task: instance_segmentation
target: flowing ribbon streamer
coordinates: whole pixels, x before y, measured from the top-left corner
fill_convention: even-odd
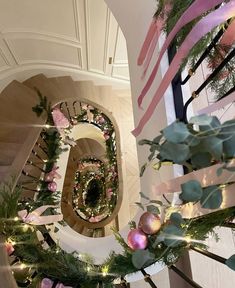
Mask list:
[[[147,54],[146,60],[144,64],[144,69],[143,73],[141,77],[143,79],[145,76],[149,66],[155,50],[158,40],[160,32],[161,31],[157,31],[159,30],[157,29],[154,35],[152,42],[151,42],[149,50]]]
[[[235,41],[235,21],[234,19],[227,29],[223,35],[221,39],[220,44],[228,46],[232,46]]]
[[[41,216],[42,213],[45,212],[46,209],[51,208],[55,208],[58,206],[52,205],[45,205],[43,206],[42,206],[29,213],[28,214],[27,210],[22,210],[18,212],[18,216],[22,219],[23,222],[34,225],[45,225],[49,224],[63,220],[63,215],[61,214],[57,215]]]
[[[183,14],[177,22],[176,24],[166,39],[161,49],[157,62],[154,67],[150,76],[138,99],[138,103],[139,107],[140,107],[145,96],[153,82],[159,68],[160,62],[164,54],[172,41],[181,28],[196,18],[205,12],[211,9],[222,2],[224,1],[220,0],[214,0],[210,1],[200,0],[196,0]],[[146,73],[146,71],[143,72]]]
[[[47,278],[44,278],[41,282],[40,288],[51,288],[53,287],[53,283],[54,283],[51,279]],[[54,287],[57,288],[73,288],[70,286],[65,286],[61,283],[59,283]]]
[[[138,125],[132,132],[133,136],[138,136],[141,132],[146,123],[148,122],[152,115],[157,105],[161,99],[172,80],[180,67],[182,61],[188,54],[193,45],[199,41],[202,37],[214,28],[228,19],[235,15],[235,0],[233,0],[216,10],[212,12],[208,15],[200,20],[194,27],[188,35],[175,56],[161,82],[148,108],[143,116],[140,121]]]
[[[138,57],[137,63],[138,65],[142,65],[145,59],[151,43],[155,34],[157,33],[157,27],[158,21],[154,18],[151,23],[150,25],[145,39]]]
[[[232,93],[224,98],[223,98],[220,100],[198,111],[197,112],[198,115],[212,113],[218,110],[235,101],[235,92]]]

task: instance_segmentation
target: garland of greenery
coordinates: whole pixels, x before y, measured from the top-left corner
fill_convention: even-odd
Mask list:
[[[156,18],[160,17],[166,19],[163,26],[163,31],[168,35],[182,15],[193,2],[193,0],[159,0],[158,3],[158,7],[156,12],[154,16]],[[212,80],[209,84],[210,89],[215,92],[216,99],[219,99],[225,95],[229,90],[235,86],[235,76],[234,74],[235,60],[233,57],[225,66]],[[193,68],[197,62],[199,58],[203,53],[211,42],[219,29],[223,27],[223,25],[221,25],[210,32],[201,39],[191,50],[189,54],[185,59],[181,67],[182,71],[186,65],[188,65]],[[219,65],[231,49],[231,47],[224,46],[217,42],[214,47],[208,54],[204,60],[208,63],[208,67],[212,72]],[[192,21],[186,25],[178,32],[173,44],[178,48],[183,42],[191,30],[197,23],[206,14],[204,14]],[[170,4],[171,10],[166,12],[165,7],[166,4]],[[212,11],[208,11],[208,13]]]
[[[112,214],[115,207],[117,195],[111,188],[105,188],[111,186],[110,183],[115,175],[109,173],[105,164],[101,161],[97,159],[93,158],[86,158],[80,160],[78,164],[78,169],[75,175],[75,184],[73,196],[73,206],[76,213],[83,219],[88,221],[93,219],[99,222],[105,219]],[[99,185],[98,190],[91,194],[89,190],[90,183],[95,181]],[[116,188],[114,191],[117,191],[118,187],[114,187]],[[85,168],[84,164],[86,165],[86,170]],[[92,218],[96,216],[96,219]]]
[[[141,192],[140,196],[147,201],[147,211],[153,214],[159,214],[161,206],[171,215],[165,221],[158,232],[152,235],[146,235],[148,242],[147,249],[133,251],[117,231],[115,233],[116,239],[123,246],[124,254],[111,253],[109,258],[100,266],[95,265],[83,255],[72,253],[67,253],[63,251],[53,243],[48,249],[43,248],[43,243],[49,239],[38,241],[38,231],[45,235],[47,230],[44,226],[35,226],[26,224],[17,218],[17,211],[25,207],[23,202],[19,200],[21,192],[19,187],[12,188],[11,183],[0,186],[0,232],[14,248],[13,254],[15,258],[14,263],[18,261],[26,265],[32,266],[34,273],[30,275],[25,272],[25,276],[30,282],[28,287],[36,288],[38,284],[45,277],[57,282],[74,287],[88,288],[97,287],[97,283],[102,283],[104,287],[112,287],[112,283],[115,278],[134,272],[155,262],[161,262],[169,266],[177,262],[179,258],[190,246],[207,248],[204,242],[211,232],[216,236],[213,229],[235,219],[235,207],[220,210],[200,217],[189,219],[183,219],[180,213],[171,212],[171,206],[164,206],[162,202],[150,199]],[[192,118],[188,125],[180,122],[175,122],[163,130],[161,135],[157,137],[152,141],[144,140],[139,144],[150,144],[151,156],[148,161],[159,159],[158,168],[167,161],[183,164],[189,169],[199,169],[220,162],[225,162],[223,169],[217,173],[222,173],[224,169],[234,170],[226,165],[226,161],[232,158],[235,154],[234,135],[235,121],[231,120],[221,124],[216,117],[203,115]],[[183,184],[180,198],[185,202],[199,202],[204,192],[200,184],[190,181]],[[235,271],[235,254],[226,261],[227,266]],[[206,163],[201,160],[195,161],[195,157],[202,153],[208,153]],[[175,154],[179,154],[186,149],[181,158],[173,157],[172,148]],[[220,207],[221,201],[215,208],[208,198],[209,208],[213,209]],[[196,201],[194,193],[202,195]],[[219,187],[216,199],[221,198]],[[137,225],[132,221],[131,228],[135,229]],[[213,150],[207,143],[215,144]],[[52,159],[56,159],[55,155],[51,154]],[[32,200],[30,206],[35,207]],[[48,166],[48,171],[53,167]],[[192,125],[198,125],[197,129]],[[139,202],[140,207],[144,205]]]

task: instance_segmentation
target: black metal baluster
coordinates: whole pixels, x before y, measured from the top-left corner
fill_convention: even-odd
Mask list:
[[[202,288],[202,286],[201,286],[194,281],[185,274],[175,266],[173,265],[169,267],[171,269],[183,279],[189,284],[193,287],[196,288]]]
[[[48,153],[45,147],[44,148],[41,144],[37,142],[36,144],[47,156],[48,154]]]
[[[36,151],[32,150],[33,155],[35,155],[39,160],[43,162],[47,162],[46,159],[42,159],[37,153]]]
[[[71,122],[72,119],[68,105],[68,103],[66,102],[64,102],[66,107],[69,119]]]
[[[194,67],[189,70],[188,74],[184,80],[182,82],[181,80],[181,85],[182,85],[186,84],[189,79],[190,79],[197,69],[202,62],[208,54],[215,46],[218,41],[224,33],[228,27],[231,21],[231,19],[228,19],[223,28],[221,28],[210,44],[206,49],[197,62],[194,66]]]
[[[76,101],[74,101],[72,105],[73,107],[74,114],[76,117],[77,113],[77,110],[76,112],[75,104],[77,103],[77,99]]]
[[[31,165],[38,169],[42,172],[47,172],[45,170],[38,166],[30,160],[27,160],[27,164]]]
[[[149,274],[147,274],[145,270],[143,268],[140,270],[144,276],[144,278],[145,282],[146,282],[153,288],[157,288],[157,287],[153,281],[152,280]]]
[[[203,255],[204,256],[208,257],[214,260],[223,264],[225,264],[225,263],[227,259],[225,258],[210,252],[199,248],[197,247],[190,246],[190,249]]]
[[[220,64],[201,85],[197,90],[192,93],[192,95],[185,104],[184,107],[183,112],[183,116],[182,121],[186,122],[187,124],[187,109],[189,105],[194,99],[198,97],[200,93],[208,84],[224,67],[235,55],[235,47],[230,53]]]

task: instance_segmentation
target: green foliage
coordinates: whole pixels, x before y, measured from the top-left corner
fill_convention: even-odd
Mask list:
[[[42,95],[40,91],[36,88],[35,89],[38,95],[39,99],[39,104],[38,104],[33,107],[32,106],[32,111],[35,112],[38,117],[40,117],[44,111],[46,112],[48,120],[50,120],[49,122],[53,121],[52,120],[51,111],[51,104],[52,103],[48,102],[47,97]]]
[[[181,199],[186,202],[193,202],[197,201],[201,199],[203,193],[200,182],[199,182],[196,180],[191,180],[187,182],[182,184],[181,186],[182,192],[180,195],[180,199]]]
[[[231,257],[227,259],[225,264],[230,268],[235,271],[235,255],[232,255]]]
[[[17,186],[15,188],[14,186],[14,182],[13,178],[10,182],[6,183],[1,183],[0,188],[0,222],[2,218],[3,219],[13,218],[17,216],[18,208],[18,202],[21,192],[21,188]]]
[[[158,1],[158,5],[157,10],[154,16],[155,18],[159,17],[166,20],[162,30],[168,35],[176,24],[176,23],[182,15],[193,2],[193,0],[187,0],[183,1],[179,0],[162,0]],[[225,95],[230,88],[234,87],[235,83],[234,67],[235,63],[235,59],[231,59],[225,66],[212,80],[209,84],[211,90],[215,92],[217,100],[218,99]],[[223,23],[208,33],[197,42],[190,51],[188,55],[184,60],[181,65],[181,69],[185,68],[186,65],[193,67],[211,42],[215,36],[218,30],[223,27]],[[211,69],[211,72],[220,64],[231,49],[232,48],[227,46],[223,45],[222,46],[219,42],[214,45],[214,47],[208,54],[205,59],[208,64],[208,68]],[[180,29],[173,41],[177,48],[179,48],[189,33],[202,17],[204,17],[211,11],[207,11]],[[166,13],[166,4],[171,4],[172,10]]]
[[[231,120],[221,124],[217,117],[205,115],[193,116],[187,125],[178,121],[177,121],[165,128],[162,132],[162,134],[153,139],[159,138],[155,143],[154,140],[146,142],[149,147],[150,154],[149,163],[145,163],[141,169],[141,173],[144,173],[144,171],[149,164],[153,163],[153,168],[159,170],[164,164],[180,164],[185,166],[189,172],[210,166],[217,162],[228,162],[235,154],[235,120]]]
[[[203,189],[203,194],[200,200],[200,202],[202,206],[202,208],[213,209],[218,209],[221,205],[223,200],[222,193],[221,189],[218,188],[218,186],[210,186]]]
[[[138,269],[140,269],[145,266],[147,266],[152,263],[154,262],[155,257],[153,256],[156,256],[147,249],[144,250],[137,250],[133,252],[132,257],[132,262],[134,266]]]

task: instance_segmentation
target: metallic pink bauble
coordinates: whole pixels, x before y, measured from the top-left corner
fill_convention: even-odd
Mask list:
[[[141,249],[145,249],[147,246],[148,240],[146,235],[139,229],[133,229],[129,232],[127,240],[128,244],[129,247],[134,250]]]
[[[54,179],[53,174],[52,176],[49,172],[47,175],[46,173],[44,180],[47,182],[53,182]]]
[[[161,222],[159,217],[149,212],[145,212],[140,218],[138,228],[140,229],[147,234],[151,234],[150,235],[157,233],[160,230],[161,226]]]
[[[48,190],[52,191],[50,192],[55,192],[57,188],[57,186],[56,182],[52,182],[48,184]]]

